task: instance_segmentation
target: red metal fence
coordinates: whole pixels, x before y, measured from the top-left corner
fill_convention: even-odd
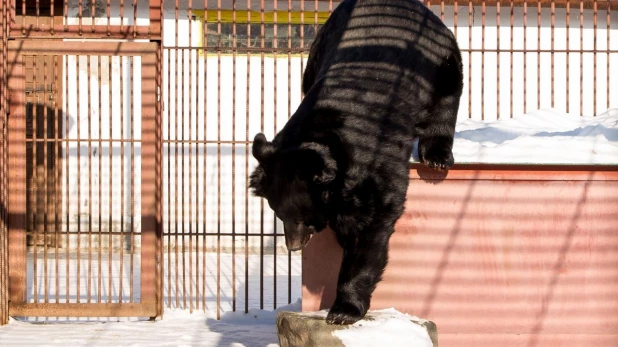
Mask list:
[[[332,1],[200,0],[14,0],[2,8],[0,133],[0,324],[6,323],[7,314],[60,315],[85,315],[64,305],[62,311],[39,305],[36,311],[24,311],[10,296],[25,304],[141,304],[146,286],[147,297],[156,292],[158,314],[162,307],[221,311],[279,307],[300,298],[300,256],[284,250],[282,227],[262,200],[249,196],[247,176],[254,164],[249,148],[254,133],[261,131],[272,137],[284,124],[302,98],[300,84],[309,46],[316,32],[339,2]],[[617,1],[542,0],[536,1],[429,0],[425,2],[455,31],[464,57],[465,85],[459,117],[489,120],[507,118],[548,107],[584,115],[595,115],[617,106],[618,74],[611,74],[618,62],[618,17],[613,14]],[[132,41],[135,47],[157,43],[156,59],[124,53],[117,41]],[[55,47],[56,53],[33,54],[22,48],[33,43]],[[145,240],[152,248],[144,249],[144,230],[156,230],[157,241]],[[147,145],[144,133],[159,137]],[[143,83],[144,75],[153,72],[150,84]],[[153,119],[148,118],[147,107],[154,107]],[[155,86],[149,95],[143,90]],[[103,309],[97,315],[111,314]]]
[[[7,74],[7,49],[8,27],[6,19],[7,17],[7,8],[4,2],[0,8],[0,95],[0,325],[8,324],[8,227],[8,213],[7,206],[8,196],[7,192],[8,182],[7,174],[8,172],[7,133],[8,135],[7,120],[8,113],[7,106],[8,96],[6,72]]]

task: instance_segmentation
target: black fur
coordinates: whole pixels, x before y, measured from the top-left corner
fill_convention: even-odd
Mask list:
[[[419,159],[431,168],[446,170],[453,165],[452,144],[457,113],[463,84],[460,52],[454,37],[448,28],[421,3],[415,0],[344,0],[333,13],[318,34],[312,46],[303,80],[304,99],[294,115],[272,141],[268,142],[262,133],[255,136],[253,154],[260,164],[252,174],[250,184],[256,195],[264,197],[284,224],[288,248],[296,250],[305,245],[311,233],[330,226],[345,252],[338,281],[336,299],[327,316],[327,322],[334,324],[350,324],[364,317],[370,305],[370,299],[387,263],[388,243],[396,222],[403,212],[408,184],[409,163],[414,139],[419,138]]]

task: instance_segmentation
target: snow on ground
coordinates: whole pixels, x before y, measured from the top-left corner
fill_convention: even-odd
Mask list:
[[[517,116],[513,118],[493,121],[483,121],[472,119],[458,120],[453,150],[456,163],[505,163],[528,164],[618,164],[618,109],[610,109],[594,117],[565,114],[552,109],[548,109]],[[414,161],[418,161],[415,147]]]
[[[245,254],[187,253],[183,254],[188,265],[190,259],[202,261],[205,256],[206,269],[194,267],[193,273],[176,272],[175,259],[173,252],[168,266],[168,254],[164,259],[164,317],[160,321],[152,322],[134,318],[54,318],[36,317],[13,319],[9,325],[0,327],[0,346],[224,346],[228,347],[278,346],[275,322],[276,312],[280,310],[300,311],[301,263],[300,254],[281,255],[265,254],[262,260],[259,255],[250,254],[247,260],[249,277],[245,283]],[[99,290],[97,271],[91,272],[92,299],[96,301],[99,291],[104,302],[110,297],[113,302],[118,302],[120,284],[123,288],[123,300],[129,300],[130,277],[133,276],[134,301],[139,301],[139,255],[133,256],[134,272],[130,271],[131,257],[125,253],[121,274],[119,257],[112,258],[111,267],[106,257],[102,258],[101,286]],[[75,275],[78,262],[81,274],[78,286],[77,276],[70,276],[70,283],[66,285],[66,257],[59,253],[58,269],[60,273],[55,277],[55,256],[49,256],[48,264],[49,298],[51,303],[56,300],[55,282],[58,277],[58,302],[76,302],[77,286],[81,302],[87,302],[88,268],[98,269],[97,256],[90,260],[82,254],[79,263],[74,253],[68,257],[69,274]],[[38,287],[34,287],[34,267],[33,254],[29,254],[28,269],[28,301],[33,302],[34,293],[38,293],[39,303],[43,300],[45,292],[42,284],[45,276],[43,257],[39,254],[37,258],[37,269]],[[176,295],[184,287],[195,286],[200,290],[204,284],[206,289],[204,298],[193,290],[193,296]],[[221,319],[217,320],[216,314],[217,300],[217,275],[222,286],[219,298],[221,309]],[[231,312],[235,289],[238,312]],[[246,301],[250,309],[248,314],[243,313]],[[248,283],[248,298],[244,297],[246,283]],[[207,309],[205,313],[201,304],[205,299]],[[264,287],[264,295],[260,295],[261,282]],[[236,278],[233,277],[232,267],[236,267]],[[190,304],[193,308],[193,313],[186,309]],[[288,293],[288,272],[291,286]],[[112,292],[107,290],[111,282]],[[262,304],[265,310],[258,309]]]
[[[248,314],[241,312],[226,312],[219,321],[212,312],[195,312],[191,315],[188,310],[167,310],[163,319],[155,322],[146,321],[128,322],[80,322],[47,324],[13,321],[8,325],[0,328],[0,345],[9,346],[140,346],[218,346],[224,347],[259,346],[273,347],[278,345],[275,321],[277,311],[250,310]],[[300,299],[293,304],[282,307],[278,310],[300,311]]]

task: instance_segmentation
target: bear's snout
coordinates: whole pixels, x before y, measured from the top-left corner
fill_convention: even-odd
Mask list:
[[[309,241],[312,235],[315,231],[315,228],[311,226],[307,226],[303,223],[290,222],[286,222],[284,225],[284,230],[286,245],[289,251],[297,251],[303,248]]]

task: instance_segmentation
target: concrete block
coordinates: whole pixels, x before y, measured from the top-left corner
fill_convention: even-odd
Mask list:
[[[364,319],[350,326],[332,325],[326,324],[325,319],[327,314],[326,310],[314,312],[294,312],[282,311],[277,314],[277,331],[281,347],[373,347],[382,345],[392,347],[438,347],[437,326],[432,322],[401,313],[393,309],[385,309],[383,310],[369,311]]]

